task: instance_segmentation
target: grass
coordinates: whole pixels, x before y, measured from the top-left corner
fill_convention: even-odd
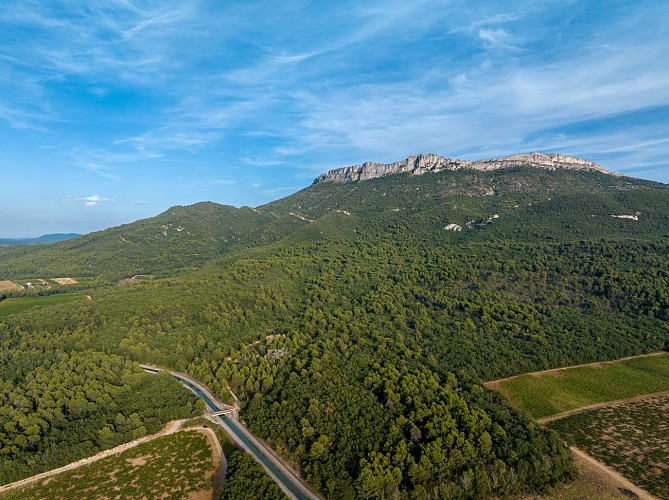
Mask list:
[[[595,404],[629,398],[641,395],[669,390],[669,355],[664,355],[641,357],[613,363],[608,363],[597,366],[567,368],[554,372],[543,374],[527,374],[500,382],[497,389],[511,401],[516,407],[524,410],[536,419]]]
[[[36,307],[42,307],[85,299],[86,294],[59,294],[50,296],[38,297],[10,298],[0,302],[0,318],[26,311]]]
[[[590,410],[551,422],[549,426],[556,430],[582,450],[613,468],[631,481],[659,498],[669,498],[669,421],[666,417],[669,413],[669,394],[607,407]]]
[[[0,495],[1,500],[46,499],[81,499],[106,498],[110,499],[145,498],[179,499],[184,498],[212,498],[212,477],[215,467],[213,454],[207,438],[203,433],[195,431],[183,431],[155,439],[119,454],[98,461],[45,479],[26,487],[9,491]]]

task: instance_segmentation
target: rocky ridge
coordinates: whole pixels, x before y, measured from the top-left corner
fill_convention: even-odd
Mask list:
[[[546,154],[533,152],[529,153],[475,161],[469,161],[447,158],[434,154],[419,154],[397,162],[387,164],[371,162],[366,162],[361,165],[357,165],[335,169],[322,174],[315,179],[314,184],[331,181],[338,182],[359,181],[382,177],[395,174],[408,173],[419,175],[447,170],[456,170],[465,169],[485,171],[524,166],[553,170],[560,168],[595,171],[612,175],[621,175],[604,169],[597,163],[587,160],[571,156],[552,153]]]

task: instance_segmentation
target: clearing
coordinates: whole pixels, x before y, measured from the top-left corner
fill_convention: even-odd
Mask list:
[[[669,391],[669,353],[656,353],[651,355],[629,358],[615,362],[593,364],[522,375],[498,381],[487,383],[486,387],[496,389],[511,401],[514,406],[525,411],[535,418],[542,418],[597,404],[625,399],[647,394]]]
[[[11,281],[7,280],[3,280],[1,281],[0,282],[0,292],[2,291],[19,289],[19,286],[15,283]]]
[[[75,284],[79,282],[73,278],[69,277],[64,277],[66,278],[51,278],[52,281],[60,285],[62,285]]]

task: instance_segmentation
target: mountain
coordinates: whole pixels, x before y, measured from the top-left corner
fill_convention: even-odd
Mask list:
[[[361,166],[335,170],[318,177],[313,185],[287,197],[257,208],[224,206],[209,202],[173,207],[158,216],[79,237],[43,248],[29,249],[20,247],[0,248],[0,279],[31,278],[40,273],[56,276],[97,276],[107,280],[117,280],[138,275],[164,276],[202,265],[244,248],[253,248],[286,239],[295,242],[338,238],[352,240],[364,230],[376,232],[397,224],[411,224],[416,231],[443,239],[445,226],[478,229],[460,234],[459,239],[464,241],[490,238],[571,239],[609,232],[617,237],[632,237],[658,232],[668,235],[666,226],[669,191],[664,184],[612,174],[593,162],[563,155],[542,155],[534,153],[476,162],[461,162],[432,155],[419,155],[389,165],[366,163]]]
[[[318,176],[314,183],[333,181],[351,181],[366,180],[401,173],[410,173],[416,175],[421,175],[427,173],[434,173],[446,170],[459,170],[463,169],[485,171],[524,166],[552,170],[560,168],[569,169],[594,171],[616,175],[621,175],[604,169],[597,163],[571,156],[556,154],[535,153],[520,154],[505,157],[473,161],[468,161],[446,158],[433,154],[421,154],[409,157],[404,160],[388,164],[369,162],[353,166],[335,169]]]
[[[33,245],[51,243],[68,240],[80,236],[80,234],[74,233],[56,233],[52,234],[48,234],[34,238],[0,238],[0,246],[21,245]]]
[[[287,197],[256,208],[237,208],[208,203],[172,208],[155,217],[44,247],[0,248],[0,278],[82,275],[99,277],[96,288],[87,291],[91,298],[8,315],[0,320],[0,382],[6,381],[0,394],[1,483],[80,458],[86,449],[149,430],[135,417],[154,399],[142,397],[130,407],[113,394],[121,380],[144,380],[123,365],[139,362],[169,367],[200,379],[224,400],[240,399],[243,422],[277,451],[324,498],[507,498],[520,493],[542,491],[574,475],[574,466],[561,439],[517,411],[481,382],[521,373],[669,349],[669,185],[610,174],[586,162],[553,156],[489,161],[486,168],[439,168],[422,156],[423,174],[414,176],[417,157],[385,175],[342,182],[333,175]],[[134,280],[132,286],[115,286],[118,278],[150,273],[156,280]],[[61,380],[76,380],[78,390],[63,392]],[[91,367],[74,373],[79,365]]]

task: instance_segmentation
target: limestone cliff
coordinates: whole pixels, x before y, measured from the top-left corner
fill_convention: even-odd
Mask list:
[[[467,169],[485,171],[524,166],[553,170],[560,168],[571,169],[590,170],[615,175],[621,175],[603,169],[600,165],[594,162],[571,156],[558,154],[542,154],[537,152],[475,161],[468,161],[446,158],[433,154],[421,154],[396,162],[387,164],[370,162],[352,166],[335,169],[320,175],[313,183],[332,181],[344,182],[364,180],[402,173],[410,173],[416,175],[447,170]]]

